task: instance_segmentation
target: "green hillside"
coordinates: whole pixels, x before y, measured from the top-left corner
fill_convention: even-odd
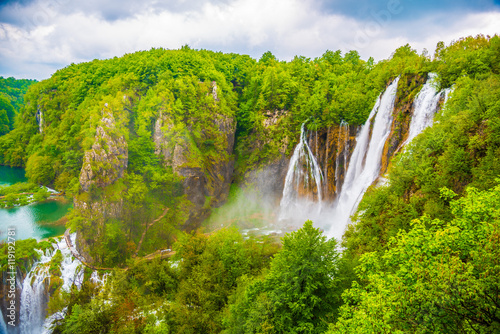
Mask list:
[[[104,289],[88,279],[92,272],[87,268],[83,285],[66,293],[55,287],[50,293],[49,314],[68,308],[65,318],[57,322],[56,333],[476,333],[500,332],[500,55],[500,37],[466,37],[446,45],[440,42],[433,56],[419,54],[408,45],[395,50],[389,59],[375,63],[372,58],[363,61],[355,50],[346,53],[327,51],[315,60],[298,56],[290,61],[279,61],[268,51],[258,61],[247,56],[184,48],[177,50],[151,49],[111,59],[71,65],[29,87],[13,130],[0,137],[0,164],[24,167],[30,182],[51,186],[75,200],[67,227],[78,232],[77,247],[89,262],[110,268]],[[298,140],[301,125],[316,133],[316,155],[319,149],[318,136],[347,123],[354,128],[365,123],[376,99],[392,81],[400,76],[397,92],[398,125],[406,123],[415,98],[430,72],[437,73],[439,89],[451,88],[449,101],[442,100],[433,124],[409,145],[384,161],[386,183],[369,187],[340,245],[309,222],[278,240],[275,236],[251,237],[242,234],[237,225],[220,229],[218,217],[231,220],[235,207],[251,211],[255,202],[278,201],[282,193],[264,194],[253,176],[289,159]],[[142,258],[161,249],[173,249],[172,257]],[[281,182],[281,176],[272,173],[266,182]],[[218,228],[206,231],[209,218]],[[266,220],[253,211],[249,219]],[[245,195],[255,190],[255,198]]]

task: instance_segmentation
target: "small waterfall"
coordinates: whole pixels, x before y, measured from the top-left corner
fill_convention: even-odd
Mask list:
[[[46,279],[50,278],[49,268],[49,264],[55,252],[54,248],[53,250],[47,250],[44,254],[41,250],[36,250],[40,256],[40,260],[33,265],[33,267],[24,279],[21,295],[20,312],[20,327],[22,333],[39,333],[44,324],[46,304],[48,300],[45,290]]]
[[[410,142],[427,127],[432,125],[434,115],[437,110],[441,96],[435,88],[435,80],[437,76],[435,73],[429,73],[429,78],[416,97],[414,104],[414,110],[409,128],[409,132],[408,137],[403,145],[405,145]]]
[[[0,318],[0,333],[5,334],[3,333],[7,333],[7,327],[5,322],[4,319],[3,314]]]
[[[51,325],[52,321],[63,318],[66,311],[58,312],[46,318],[46,307],[49,297],[47,292],[50,281],[50,275],[49,271],[50,263],[57,250],[61,250],[62,260],[60,266],[61,274],[61,278],[63,282],[62,289],[68,291],[74,283],[80,289],[83,279],[83,270],[81,270],[81,262],[73,257],[64,237],[59,242],[53,245],[53,249],[48,250],[44,253],[38,250],[40,256],[40,260],[36,262],[24,280],[21,293],[20,316],[20,328],[22,333],[32,334],[47,333],[52,333]],[[76,234],[70,236],[73,245],[76,238]]]
[[[322,183],[323,177],[322,172],[307,142],[307,137],[305,129],[305,122],[301,126],[300,139],[289,162],[289,166],[285,180],[285,184],[283,192],[283,196],[280,205],[280,209],[279,220],[283,220],[293,218],[297,214],[309,211],[312,207],[316,207],[318,214],[321,210],[322,194]],[[317,194],[317,203],[299,197],[301,185],[304,189],[311,181],[314,182]]]
[[[445,105],[450,97],[450,96],[452,93],[454,89],[454,86],[452,86],[452,87],[444,89],[443,92],[444,90],[444,98],[443,105]]]
[[[327,235],[340,240],[353,212],[367,188],[374,182],[379,175],[381,163],[381,157],[384,145],[390,133],[392,121],[392,115],[399,77],[388,86],[386,90],[379,99],[372,110],[367,121],[363,126],[358,134],[355,147],[345,176],[341,191],[334,203],[332,215],[334,220],[331,224]]]

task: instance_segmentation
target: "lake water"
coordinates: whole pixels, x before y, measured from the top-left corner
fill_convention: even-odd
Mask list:
[[[63,217],[72,206],[72,201],[56,200],[48,200],[43,202],[35,203],[29,205],[7,209],[0,209],[0,240],[5,240],[7,237],[7,228],[14,227],[16,232],[15,239],[17,240],[30,238],[41,239],[61,235],[65,232],[65,225],[54,224]],[[23,168],[13,168],[5,166],[0,166],[0,186],[26,181]]]

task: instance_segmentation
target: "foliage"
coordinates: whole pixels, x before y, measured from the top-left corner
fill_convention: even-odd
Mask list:
[[[350,333],[354,331],[360,333],[383,332],[441,332],[492,333],[500,330],[500,314],[498,290],[500,286],[498,279],[499,269],[500,201],[500,185],[488,191],[480,191],[474,188],[467,188],[466,196],[450,203],[453,218],[448,222],[433,220],[426,216],[414,221],[409,232],[400,231],[397,236],[391,239],[388,249],[381,254],[367,252],[361,259],[361,264],[357,271],[359,278],[368,283],[364,287],[357,284],[343,294],[347,304],[341,308],[341,317],[332,332]],[[441,191],[444,199],[457,195],[444,187]]]
[[[11,77],[6,79],[0,76],[0,137],[13,129],[14,127],[16,117],[20,110],[23,104],[23,97],[29,86],[37,81],[31,80],[17,80]]]
[[[34,202],[44,201],[50,196],[50,192],[45,188],[29,182],[20,182],[7,186],[0,186],[0,207],[12,207],[18,205],[25,205]]]
[[[14,108],[17,112],[21,110],[24,102],[24,95],[30,86],[37,82],[36,80],[22,79],[16,79],[12,77],[6,78],[0,77],[0,95],[7,97]]]
[[[498,159],[500,152],[500,129],[498,122],[500,111],[497,98],[500,93],[500,77],[493,73],[480,79],[464,77],[457,80],[454,90],[441,115],[436,115],[434,126],[425,131],[413,141],[405,151],[394,159],[388,175],[389,182],[387,186],[370,189],[365,195],[359,206],[355,225],[350,226],[344,237],[344,244],[349,252],[360,254],[386,247],[389,239],[397,234],[399,229],[409,229],[411,220],[426,214],[431,218],[450,219],[450,210],[447,202],[440,197],[440,188],[445,186],[462,195],[467,184],[482,189],[487,189],[495,185],[495,179],[500,173],[500,163]]]
[[[35,250],[40,250],[43,252],[47,249],[52,247],[52,245],[49,241],[38,242],[34,239],[25,239],[23,240],[16,240],[14,245],[15,249],[15,264],[22,272],[26,274],[28,269],[29,269],[35,260],[39,260],[39,253]],[[9,245],[8,243],[0,244],[0,268],[3,273],[8,271]]]
[[[499,63],[500,57],[500,38],[496,35],[491,38],[489,36],[479,35],[475,37],[470,36],[453,42],[446,48],[443,42],[439,42],[436,49],[434,62],[436,63],[441,86],[445,88],[451,86],[459,77],[466,76],[473,78],[479,78],[484,75],[488,75],[491,72],[498,74],[500,73]]]
[[[0,97],[0,135],[0,164],[25,167],[30,183],[0,189],[8,204],[20,204],[19,191],[34,191],[34,184],[52,185],[74,196],[77,203],[69,218],[69,227],[82,233],[81,245],[99,264],[128,267],[128,271],[116,269],[101,292],[87,281],[80,290],[57,294],[49,306],[50,312],[67,307],[67,318],[60,323],[58,332],[176,333],[321,333],[331,324],[330,332],[498,332],[498,247],[500,151],[500,46],[499,37],[475,36],[453,41],[449,46],[439,43],[432,61],[425,51],[420,55],[408,45],[398,48],[387,61],[362,60],[357,52],[327,51],[315,60],[296,56],[291,62],[280,61],[268,51],[258,61],[245,56],[190,49],[187,45],[179,50],[154,49],[107,60],[72,65],[55,73],[51,78],[30,86],[12,132],[13,99]],[[182,225],[194,214],[180,170],[201,172],[210,190],[225,177],[213,172],[215,164],[235,162],[235,182],[229,195],[229,206],[216,209],[208,225],[247,219],[266,209],[265,204],[249,205],[248,193],[239,189],[246,173],[290,154],[298,138],[300,127],[304,122],[309,130],[319,130],[343,122],[356,126],[364,123],[377,97],[394,78],[401,76],[398,92],[400,106],[411,104],[428,72],[438,72],[438,88],[454,87],[450,98],[442,107],[433,127],[426,130],[392,160],[385,185],[368,189],[344,237],[341,257],[334,240],[327,240],[310,222],[282,239],[282,250],[269,239],[244,239],[236,229],[220,229],[208,234],[180,232],[197,226]],[[120,178],[110,181],[109,177],[119,173],[109,161],[92,160],[91,170],[111,170],[103,178],[107,186],[94,182],[86,192],[80,186],[81,164],[99,148],[108,155],[113,143],[109,138],[123,145],[129,157]],[[140,256],[171,247],[178,253],[170,260],[141,261]],[[36,256],[34,240],[20,243],[20,266]],[[114,125],[106,129],[108,138],[95,135],[105,115],[113,115]],[[236,125],[235,149],[225,130]],[[202,193],[207,212],[217,200]],[[40,189],[33,197],[43,199],[48,193]],[[7,253],[3,245],[1,262],[4,267]],[[50,270],[57,276],[56,262]]]
[[[282,238],[283,247],[272,260],[270,270],[264,278],[250,283],[244,291],[240,291],[239,297],[231,307],[231,315],[228,321],[228,333],[321,333],[326,330],[328,322],[333,320],[334,312],[340,301],[340,292],[337,288],[338,278],[338,256],[335,239],[327,240],[320,230],[313,227],[311,221],[307,221],[302,228],[297,231],[287,234]]]
[[[228,299],[243,276],[253,277],[269,266],[269,258],[275,251],[275,246],[266,241],[246,240],[234,229],[222,229],[208,236],[195,233],[182,235],[174,246],[176,254],[173,260],[156,258],[150,261],[137,259],[128,261],[128,271],[116,270],[107,279],[106,286],[98,292],[87,285],[91,282],[84,283],[83,292],[73,291],[69,297],[72,301],[68,307],[70,311],[59,326],[59,330],[64,333],[71,333],[75,331],[87,333],[105,332],[126,333],[215,333],[221,330],[223,314]]]

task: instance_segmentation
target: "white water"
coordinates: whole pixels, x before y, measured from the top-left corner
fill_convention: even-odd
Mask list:
[[[93,271],[89,280],[98,286],[104,286],[106,283],[109,275],[108,273],[104,273],[101,278],[100,276],[99,278],[99,274],[97,271]]]
[[[351,215],[356,208],[362,196],[368,187],[376,180],[379,175],[381,164],[381,158],[386,139],[389,136],[392,122],[392,113],[397,90],[397,86],[399,77],[388,86],[386,90],[379,99],[372,110],[367,121],[363,126],[358,134],[356,144],[350,160],[349,166],[346,173],[341,191],[334,203],[331,215],[330,229],[326,232],[327,236],[340,240],[349,221]]]
[[[33,265],[33,267],[24,279],[21,295],[20,314],[20,327],[22,333],[39,333],[44,323],[44,315],[46,295],[44,290],[45,286],[45,279],[49,277],[49,268],[48,264],[55,253],[55,250],[48,250],[44,253],[37,250],[40,255],[40,260]]]
[[[443,105],[446,105],[447,102],[454,90],[454,86],[452,86],[452,87],[444,89],[444,100]]]
[[[289,166],[285,180],[285,184],[283,192],[283,196],[280,205],[280,209],[279,220],[296,219],[297,215],[302,216],[306,213],[313,212],[317,215],[321,211],[322,195],[322,184],[323,176],[315,157],[312,153],[307,142],[306,130],[304,130],[305,122],[301,127],[300,140],[296,147],[289,163]],[[317,203],[307,198],[300,198],[297,189],[302,184],[308,185],[311,176],[316,186],[317,196]]]
[[[3,318],[3,314],[0,318],[0,333],[7,333],[7,329],[6,324]]]
[[[437,75],[433,73],[429,73],[429,78],[415,98],[414,106],[414,110],[410,124],[408,137],[405,142],[404,145],[410,142],[426,128],[432,125],[434,115],[437,110],[439,101],[441,97],[441,93],[436,90],[435,81]]]
[[[54,244],[54,248],[43,253],[39,251],[41,258],[34,265],[24,280],[21,293],[20,316],[20,325],[21,333],[31,334],[48,333],[52,333],[51,322],[64,316],[65,311],[59,312],[51,316],[46,319],[46,304],[48,300],[46,289],[50,283],[50,277],[49,270],[50,262],[59,248],[63,258],[60,267],[63,284],[62,289],[68,291],[74,283],[79,289],[83,279],[83,270],[79,270],[81,262],[73,257],[63,237],[58,243]],[[75,242],[76,234],[72,234],[71,237],[73,244]]]

